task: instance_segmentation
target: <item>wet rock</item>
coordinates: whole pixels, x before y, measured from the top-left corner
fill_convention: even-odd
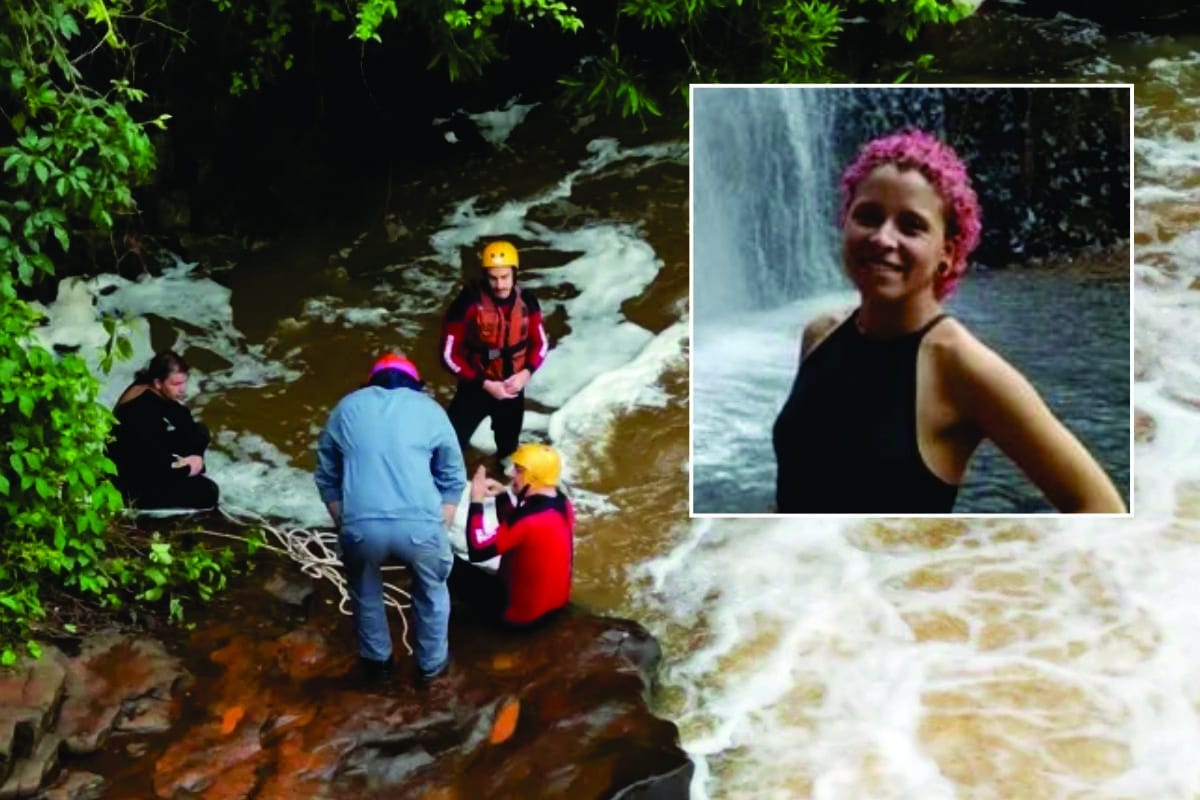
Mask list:
[[[310,603],[315,587],[312,579],[296,570],[283,568],[277,571],[265,582],[264,589],[287,605],[307,610]]]
[[[61,741],[55,733],[47,733],[41,737],[33,753],[27,757],[15,762],[8,778],[0,787],[0,800],[28,797],[37,792],[47,774],[57,766],[59,749]]]
[[[186,739],[177,742],[158,760],[154,777],[155,792],[158,797],[169,798],[185,793],[198,794],[213,788],[220,791],[213,797],[228,798],[249,798],[255,790],[258,782],[256,774],[260,768],[267,766],[267,754],[260,745],[258,729],[253,726],[244,726],[232,736],[226,736],[216,722],[191,728]]]
[[[12,669],[0,670],[0,784],[13,773],[15,761],[30,757],[38,746],[43,734],[52,722],[63,696],[66,671],[62,654],[56,648],[45,646],[40,660],[25,658]]]
[[[249,631],[247,618],[194,634],[191,647],[218,668],[193,693],[204,705],[197,723],[171,732],[172,740],[154,766],[153,786],[158,798],[195,794],[225,798],[354,797],[567,797],[686,797],[693,766],[678,746],[675,725],[651,716],[645,702],[660,657],[657,642],[635,622],[595,617],[574,609],[543,629],[522,634],[496,630],[475,622],[451,623],[452,668],[444,679],[423,690],[411,678],[412,662],[400,646],[401,630],[394,630],[398,678],[366,686],[360,678],[351,621],[330,611],[297,629],[265,637],[266,624]]]
[[[62,772],[56,781],[42,791],[38,800],[94,800],[102,796],[107,783],[102,776],[88,772],[72,772]]]
[[[78,754],[94,752],[113,731],[139,733],[166,730],[175,712],[173,694],[176,684],[186,677],[177,659],[167,654],[161,643],[109,633],[86,640],[79,656],[69,662],[65,681],[66,697],[62,707],[58,729],[69,751]]]
[[[279,646],[275,653],[277,666],[293,680],[305,680],[321,673],[330,659],[325,638],[310,630],[301,629],[285,635],[278,642]]]

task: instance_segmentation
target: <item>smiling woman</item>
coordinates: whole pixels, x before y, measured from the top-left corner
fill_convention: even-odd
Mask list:
[[[950,513],[970,459],[984,439],[992,440],[1061,512],[1124,512],[1123,502],[1105,473],[1075,436],[1057,419],[1026,378],[941,309],[966,270],[968,256],[980,239],[980,209],[965,168],[954,150],[927,132],[906,129],[868,142],[843,174],[841,210],[842,262],[859,295],[859,306],[843,320],[821,316],[806,327],[799,370],[790,395],[774,424],[773,441],[777,463],[776,510],[783,513]]]

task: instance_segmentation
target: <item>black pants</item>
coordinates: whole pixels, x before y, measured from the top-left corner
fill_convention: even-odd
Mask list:
[[[513,399],[498,400],[484,390],[481,383],[460,382],[456,393],[447,410],[448,415],[454,428],[464,455],[471,435],[484,418],[489,417],[497,448],[496,456],[497,460],[507,457],[517,448],[524,417],[524,396],[523,392]]]
[[[529,623],[519,624],[507,622],[504,618],[508,600],[507,589],[499,575],[490,573],[471,564],[462,558],[455,556],[448,584],[452,600],[461,609],[465,608],[474,619],[480,623],[501,628],[511,632],[532,632],[540,629],[564,614],[566,607],[549,612]]]
[[[507,602],[507,590],[499,576],[474,566],[456,555],[448,581],[448,585],[453,601],[465,606],[477,620],[490,624],[498,624],[502,621]]]
[[[216,507],[219,499],[219,486],[204,474],[191,477],[183,475],[149,485],[137,487],[127,494],[127,500],[131,500],[138,509],[180,508],[204,509]]]

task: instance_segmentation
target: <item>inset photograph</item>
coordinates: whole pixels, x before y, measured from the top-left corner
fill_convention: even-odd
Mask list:
[[[695,515],[826,514],[893,516],[1085,513],[1128,515],[1131,483],[1131,85],[935,87],[693,86],[691,91],[692,283],[691,442],[691,512]]]

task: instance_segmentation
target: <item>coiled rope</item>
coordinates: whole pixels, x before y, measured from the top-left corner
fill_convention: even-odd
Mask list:
[[[299,566],[302,573],[316,580],[327,580],[335,586],[340,596],[338,611],[344,615],[351,615],[350,596],[343,564],[337,552],[337,532],[277,526],[258,513],[243,508],[231,508],[221,505],[216,509],[227,519],[237,524],[256,527],[271,535],[276,544],[264,543],[260,547],[287,557]],[[386,580],[382,585],[385,610],[389,607],[395,609],[400,618],[403,628],[401,641],[408,655],[414,654],[409,642],[409,625],[405,609],[411,607],[411,594]],[[203,529],[196,532],[216,537],[250,542],[245,536]],[[382,567],[384,573],[406,569],[400,565],[387,565]]]

